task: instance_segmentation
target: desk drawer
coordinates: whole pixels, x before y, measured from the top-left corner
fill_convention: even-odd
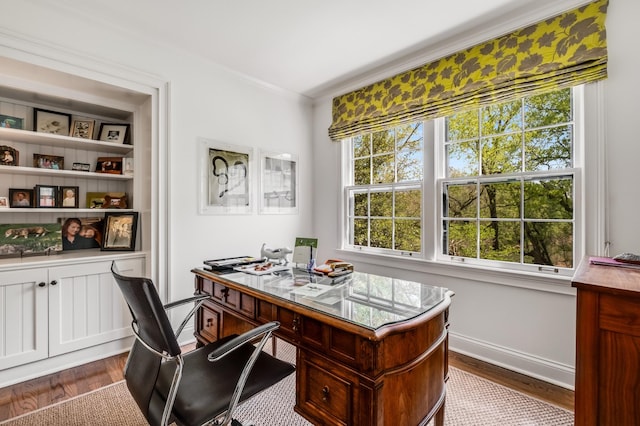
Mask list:
[[[251,319],[255,319],[255,299],[251,296],[245,294],[218,283],[214,282],[209,291],[205,290],[207,293],[211,294],[212,298],[218,303],[239,313]]]
[[[210,308],[206,305],[204,305],[198,312],[199,334],[208,342],[216,341],[219,339],[220,325],[221,320],[220,313]]]

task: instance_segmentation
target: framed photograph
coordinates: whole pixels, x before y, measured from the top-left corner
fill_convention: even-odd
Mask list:
[[[122,174],[122,167],[123,157],[98,157],[96,165],[96,173]]]
[[[72,170],[90,172],[91,166],[89,163],[84,163],[74,162],[72,166]]]
[[[0,197],[0,209],[7,208],[9,208],[9,200],[7,197],[1,196]]]
[[[79,208],[79,186],[59,186],[59,203],[58,207],[67,208]]]
[[[35,185],[35,206],[38,208],[53,208],[58,206],[57,200],[57,196],[58,190],[57,186],[43,185]]]
[[[86,192],[86,207],[93,209],[126,209],[128,204],[126,192]]]
[[[0,127],[7,128],[24,129],[24,119],[22,118],[5,115],[0,114]]]
[[[66,136],[70,134],[71,115],[65,113],[57,112],[34,108],[34,132],[48,133]]]
[[[138,212],[117,213],[113,212],[105,213],[104,224],[104,237],[102,245],[102,250],[131,251],[135,250],[135,244],[138,216]]]
[[[34,193],[33,189],[17,189],[9,188],[9,200],[11,208],[29,208],[33,207]]]
[[[60,223],[13,223],[11,224],[0,224],[0,256],[13,257],[35,255],[44,255],[62,251],[61,228]]]
[[[19,166],[19,152],[14,148],[3,144],[0,148],[0,164],[8,166]]]
[[[73,120],[69,136],[85,139],[93,139],[93,133],[95,121],[93,120]]]
[[[253,150],[249,147],[243,147],[226,144],[206,139],[200,139],[198,146],[200,151],[198,156],[200,160],[200,181],[199,214],[248,214],[252,212],[253,204],[252,200],[253,174]]]
[[[47,155],[37,154],[33,154],[33,167],[38,168],[50,169],[57,170],[64,170],[64,157],[60,156]]]
[[[116,124],[102,123],[100,129],[99,140],[109,142],[124,144],[126,140],[128,134],[129,128],[129,124]]]
[[[103,218],[83,218],[71,217],[69,218],[59,218],[59,227],[61,224],[61,242],[63,251],[86,249],[93,249],[100,248],[103,240],[104,224]]]
[[[267,214],[296,214],[298,210],[298,171],[297,167],[298,163],[296,156],[292,154],[260,151],[260,189],[259,193],[260,201],[260,213]]]

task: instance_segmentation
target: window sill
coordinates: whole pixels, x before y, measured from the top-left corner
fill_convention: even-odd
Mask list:
[[[476,265],[441,262],[422,259],[409,258],[379,254],[363,253],[359,251],[339,249],[337,253],[341,259],[355,264],[359,263],[370,264],[396,269],[444,276],[472,281],[485,282],[490,284],[507,286],[568,295],[575,295],[575,289],[571,287],[571,277],[531,272],[508,270],[484,267]]]

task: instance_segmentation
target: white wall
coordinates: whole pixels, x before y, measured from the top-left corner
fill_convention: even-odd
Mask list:
[[[505,276],[486,272],[476,272],[462,267],[448,268],[423,262],[419,264],[379,258],[371,259],[332,249],[339,246],[340,199],[336,189],[339,184],[339,145],[328,140],[327,129],[331,122],[331,96],[316,101],[314,108],[314,156],[318,165],[314,172],[315,180],[327,183],[316,187],[315,226],[322,241],[319,258],[337,257],[354,260],[359,269],[405,278],[421,280],[450,288],[456,293],[451,306],[451,348],[567,387],[573,388],[575,360],[575,293],[567,280],[555,282],[542,277]],[[640,63],[636,44],[640,37],[640,29],[635,18],[640,15],[640,2],[633,0],[611,0],[606,24],[609,50],[609,78],[603,83],[606,156],[609,206],[605,228],[609,229],[608,235],[598,237],[596,228],[587,230],[589,247],[598,247],[593,243],[605,239],[611,242],[611,255],[627,251],[640,253],[640,226],[638,222],[639,199],[635,183],[640,182],[640,139],[638,135],[637,103],[640,98],[640,87],[636,82]],[[376,70],[377,75],[384,79],[384,71]],[[598,191],[588,187],[589,194],[594,195]],[[398,72],[394,70],[385,76]]]

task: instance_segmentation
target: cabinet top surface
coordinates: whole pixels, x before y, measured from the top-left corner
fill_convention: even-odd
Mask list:
[[[236,284],[239,288],[245,287],[256,293],[284,300],[307,309],[329,315],[367,329],[376,330],[385,326],[415,318],[432,310],[448,300],[453,293],[446,288],[410,281],[358,272],[334,279],[309,273],[305,270],[291,269],[264,275],[256,275],[240,272],[229,273],[222,275],[200,269],[193,269],[194,273],[219,282]]]
[[[591,264],[591,256],[586,256],[582,261],[572,280],[572,285],[575,287],[594,291],[623,293],[637,297],[640,297],[640,268],[632,268]]]

